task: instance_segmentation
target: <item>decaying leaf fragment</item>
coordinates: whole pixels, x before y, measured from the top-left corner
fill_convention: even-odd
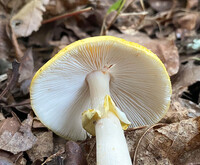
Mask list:
[[[42,16],[46,9],[45,9],[44,5],[48,4],[48,0],[32,0],[23,7],[17,14],[12,17],[10,21],[10,25],[12,28],[14,32],[17,37],[26,37],[30,35],[33,31],[37,31],[41,25],[42,20],[43,20]]]
[[[34,132],[34,134],[35,134],[37,138],[37,142],[36,143],[31,149],[27,151],[27,153],[32,161],[35,162],[33,161],[39,160],[43,161],[44,157],[48,157],[52,154],[53,150],[53,133],[50,131],[46,131],[44,132]]]
[[[31,148],[35,144],[36,140],[36,138],[31,131],[32,118],[29,116],[26,120],[22,122],[22,124],[20,123],[16,117],[8,118],[4,120],[0,123],[0,149],[11,152],[11,153],[16,154],[22,151],[25,151]]]

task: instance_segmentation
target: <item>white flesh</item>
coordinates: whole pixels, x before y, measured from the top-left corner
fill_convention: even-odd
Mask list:
[[[96,125],[95,128],[96,133],[97,159],[97,165],[131,165],[131,159],[129,153],[128,148],[124,134],[119,119],[111,112],[110,112],[103,118],[98,120]],[[109,85],[110,77],[109,73],[104,73],[100,71],[96,71],[91,73],[86,77],[89,87],[91,100],[92,108],[97,109],[100,104],[103,104],[105,96],[110,94],[109,89]]]

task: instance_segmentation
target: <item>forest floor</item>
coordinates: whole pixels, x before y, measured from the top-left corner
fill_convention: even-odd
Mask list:
[[[141,44],[156,54],[164,64],[171,79],[172,85],[172,94],[170,107],[166,115],[160,122],[155,125],[128,129],[125,134],[132,160],[134,165],[139,164],[160,164],[173,165],[187,164],[189,165],[200,164],[200,46],[200,1],[196,0],[127,0],[126,2],[122,0],[105,0],[80,0],[76,1],[52,0],[1,0],[0,3],[0,164],[9,165],[23,165],[27,164],[38,165],[42,164],[53,165],[58,165],[67,164],[67,158],[72,151],[78,147],[79,153],[76,162],[86,158],[87,162],[82,161],[78,164],[83,164],[94,165],[96,161],[95,138],[91,138],[76,143],[68,142],[66,146],[66,140],[56,135],[50,130],[45,127],[35,115],[30,104],[29,87],[32,79],[37,70],[60,50],[71,43],[78,40],[89,37],[103,35],[109,35],[119,37],[123,39]]]

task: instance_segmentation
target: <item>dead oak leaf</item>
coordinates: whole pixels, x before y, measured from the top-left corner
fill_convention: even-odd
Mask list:
[[[156,130],[158,132],[165,136],[166,139],[167,137],[167,141],[171,140],[171,144],[167,149],[168,158],[173,162],[177,161],[180,157],[180,155],[184,153],[186,150],[190,150],[200,145],[200,144],[196,138],[195,137],[199,136],[200,132],[199,129],[200,119],[198,116],[198,118],[186,120],[182,120],[180,123],[176,123],[168,125],[169,126],[162,127]]]
[[[17,14],[12,17],[10,21],[10,25],[12,28],[14,32],[17,37],[26,37],[30,35],[33,31],[37,31],[41,25],[42,20],[43,20],[42,16],[43,14],[46,10],[44,6],[44,4],[46,4],[49,2],[44,2],[41,0],[32,0],[23,7]]]
[[[35,137],[31,131],[32,119],[33,118],[29,115],[27,119],[21,123],[14,117],[3,120],[1,124],[0,125],[0,149],[11,152],[11,153],[16,154],[22,151],[25,151],[31,148],[35,143],[37,138]]]

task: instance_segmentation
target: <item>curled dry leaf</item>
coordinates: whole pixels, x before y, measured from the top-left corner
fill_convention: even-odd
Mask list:
[[[39,160],[43,161],[44,157],[50,157],[48,156],[52,155],[53,149],[53,133],[50,131],[46,132],[34,132],[34,134],[35,134],[37,138],[37,142],[35,144],[31,149],[27,151],[27,153],[31,160],[34,162],[37,160]]]
[[[5,119],[6,120],[1,121],[0,128],[0,149],[11,152],[11,153],[16,154],[22,151],[25,151],[31,148],[35,144],[36,140],[36,138],[31,131],[32,119],[33,118],[29,115],[27,119],[21,123],[19,122],[17,118],[14,117]]]
[[[32,0],[24,6],[18,13],[11,18],[10,23],[11,28],[12,26],[13,31],[17,37],[26,37],[30,35],[33,31],[37,31],[41,25],[42,20],[43,20],[42,16],[46,9],[45,10],[44,4],[48,4],[48,0],[44,1],[45,0]]]

